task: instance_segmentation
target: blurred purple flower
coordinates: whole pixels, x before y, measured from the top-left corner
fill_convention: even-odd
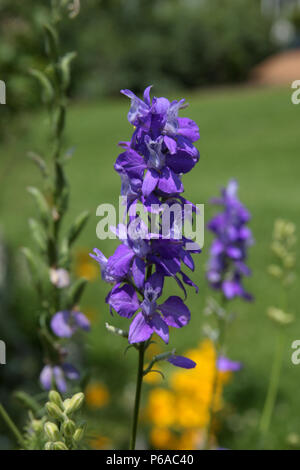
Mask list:
[[[49,390],[55,386],[61,393],[65,393],[67,390],[67,379],[72,380],[77,380],[81,377],[78,371],[75,367],[68,363],[65,363],[61,365],[45,365],[41,372],[40,377],[40,383],[44,389]]]
[[[234,371],[232,372],[240,370],[242,368],[242,364],[239,362],[230,360],[224,356],[220,356],[217,361],[217,367],[219,371],[223,372]]]
[[[211,201],[214,203],[223,206],[224,210],[211,219],[207,227],[214,233],[215,238],[211,245],[210,256],[207,269],[207,280],[214,289],[221,290],[227,299],[231,299],[235,297],[241,297],[247,300],[251,300],[252,296],[244,290],[242,282],[243,276],[249,276],[251,272],[246,263],[248,247],[253,243],[252,234],[250,230],[246,225],[250,219],[250,214],[237,197],[238,184],[235,180],[231,180],[226,188],[223,189],[221,198],[216,198]]]
[[[51,320],[51,327],[56,336],[60,337],[69,338],[79,329],[86,331],[90,331],[90,323],[86,316],[82,313],[78,311],[60,311],[53,316]]]

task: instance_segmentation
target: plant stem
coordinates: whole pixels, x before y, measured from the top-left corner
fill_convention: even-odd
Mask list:
[[[143,377],[144,361],[145,343],[140,343],[139,348],[139,356],[137,376],[136,389],[133,418],[131,438],[130,445],[130,450],[135,450],[136,441],[136,437],[138,424],[139,412],[141,393]]]
[[[285,333],[282,328],[278,335],[276,351],[275,352],[273,365],[270,378],[268,390],[262,414],[260,424],[260,432],[263,438],[265,437],[268,432],[277,396],[280,376],[282,365],[283,355],[285,343]]]
[[[25,448],[25,444],[22,436],[20,432],[10,417],[5,410],[1,403],[0,404],[0,414],[2,417],[4,421],[10,429],[11,431],[14,435],[17,441],[21,446],[23,448]]]
[[[204,448],[207,450],[210,448],[210,437],[215,416],[215,409],[217,392],[219,385],[219,379],[220,375],[218,369],[218,361],[223,352],[225,341],[225,333],[226,319],[222,318],[219,318],[219,330],[220,338],[217,344],[216,349],[216,355],[214,377],[212,392],[212,395],[209,412],[209,419],[207,427],[206,439]]]

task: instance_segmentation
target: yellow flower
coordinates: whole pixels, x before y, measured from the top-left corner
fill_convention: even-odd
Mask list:
[[[98,436],[95,438],[91,439],[89,443],[92,448],[98,450],[106,449],[111,447],[111,440],[108,438],[104,436]]]
[[[109,392],[106,386],[99,382],[94,383],[87,386],[85,392],[86,402],[89,407],[94,408],[100,408],[108,404],[109,400]]]
[[[88,249],[81,249],[77,251],[76,256],[75,272],[78,277],[82,277],[90,281],[95,280],[99,275],[99,270],[97,264],[92,261],[88,253]]]
[[[203,437],[203,432],[208,424],[216,374],[218,374],[216,393],[214,399],[214,410],[218,411],[223,408],[222,395],[223,387],[233,375],[229,372],[220,372],[216,370],[216,353],[213,343],[209,340],[205,340],[196,348],[190,350],[183,354],[196,362],[198,367],[188,370],[174,370],[169,377],[167,389],[159,388],[154,389],[150,392],[145,416],[153,426],[150,436],[151,443],[155,448],[166,449],[197,449],[201,444]]]
[[[155,427],[151,430],[150,437],[151,441],[154,448],[159,449],[170,449],[170,444],[172,440],[172,434],[170,430],[168,428],[164,427],[165,428],[159,427]]]

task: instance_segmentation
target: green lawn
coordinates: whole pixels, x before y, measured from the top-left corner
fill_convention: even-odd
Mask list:
[[[299,180],[300,171],[299,144],[300,106],[291,105],[290,89],[258,89],[218,90],[187,96],[190,106],[187,114],[199,124],[201,138],[198,145],[201,155],[199,164],[184,180],[187,198],[197,203],[204,203],[206,221],[214,211],[207,203],[232,176],[240,183],[240,197],[254,215],[251,225],[256,241],[250,252],[250,264],[253,270],[253,277],[246,281],[246,287],[256,296],[253,304],[238,302],[232,303],[232,309],[237,315],[228,334],[228,355],[233,359],[243,361],[244,367],[227,390],[228,398],[235,412],[243,417],[233,431],[224,433],[222,447],[237,448],[254,447],[257,443],[254,435],[257,412],[261,409],[270,369],[275,342],[276,330],[265,315],[267,307],[280,301],[278,287],[266,273],[266,267],[270,260],[269,244],[274,220],[279,216],[293,220],[299,228],[299,207],[300,203]],[[129,104],[125,98],[113,101],[74,105],[70,111],[67,134],[70,145],[77,148],[68,168],[68,174],[72,189],[70,217],[85,209],[91,210],[91,219],[77,246],[90,250],[96,246],[109,255],[117,243],[96,239],[96,207],[103,202],[116,203],[120,188],[119,176],[113,171],[113,163],[118,154],[117,141],[128,139],[131,129],[126,119]],[[25,188],[40,181],[38,173],[24,156],[28,149],[43,150],[45,146],[43,138],[47,124],[46,118],[32,116],[29,134],[19,137],[0,147],[0,222],[7,240],[16,253],[19,246],[30,243],[27,220],[35,211],[32,201]],[[104,322],[109,319],[117,324],[123,323],[110,317],[104,299],[108,289],[100,279],[88,287],[82,307],[93,307],[100,313],[90,337],[87,351],[95,373],[106,380],[117,397],[119,380],[125,380],[134,365],[135,355],[131,350],[124,359],[122,341],[111,337],[105,330]],[[286,447],[286,435],[291,432],[300,432],[300,397],[297,387],[300,374],[300,368],[291,364],[291,341],[300,338],[300,317],[288,331],[280,391],[268,447]],[[196,258],[197,268],[192,278],[201,286],[198,297],[191,291],[188,301],[192,314],[191,324],[182,331],[172,331],[171,344],[180,352],[196,344],[202,337],[203,308],[209,291],[204,280],[204,271],[211,238],[206,235],[203,253]],[[299,280],[290,294],[290,311],[297,314]],[[26,304],[23,309],[32,314],[32,308]]]

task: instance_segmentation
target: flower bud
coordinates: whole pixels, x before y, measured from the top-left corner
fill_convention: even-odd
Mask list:
[[[276,278],[280,278],[282,275],[282,269],[277,265],[273,265],[275,264],[268,266],[268,270],[269,274]]]
[[[43,429],[43,421],[41,420],[37,420],[33,419],[31,422],[31,426],[34,432],[37,433],[41,432]]]
[[[58,441],[53,443],[53,450],[68,450],[67,446],[61,441]]]
[[[76,426],[73,420],[68,420],[64,422],[62,428],[64,435],[66,435],[68,437],[72,437],[76,430]]]
[[[66,405],[64,401],[65,410],[68,415],[77,411],[80,409],[83,403],[84,399],[84,394],[80,392],[74,395]]]
[[[81,427],[76,429],[76,430],[73,437],[74,441],[79,442],[84,437],[85,429],[86,426],[85,425]]]
[[[291,324],[294,320],[294,315],[285,312],[281,310],[274,307],[270,307],[267,312],[268,316],[275,322],[283,326]]]
[[[53,446],[53,442],[47,442],[45,445],[45,450],[54,450]]]
[[[52,441],[58,441],[56,440],[60,439],[60,435],[59,430],[56,424],[48,421],[49,422],[46,422],[44,426],[44,430],[47,436],[47,438],[51,440]]]
[[[64,420],[64,415],[63,413],[57,405],[51,402],[47,402],[46,404],[46,408],[49,415],[50,416],[53,418],[61,421]]]
[[[49,401],[55,404],[62,410],[64,409],[63,404],[63,402],[60,395],[57,391],[51,390],[49,393]]]

